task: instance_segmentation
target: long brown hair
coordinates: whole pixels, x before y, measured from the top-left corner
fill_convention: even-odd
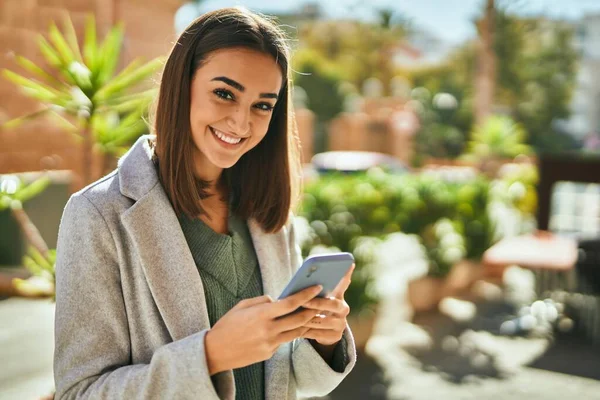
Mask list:
[[[275,24],[265,17],[237,7],[220,9],[200,16],[185,29],[172,49],[163,71],[158,99],[154,113],[154,130],[156,134],[156,150],[160,179],[176,213],[194,218],[203,213],[202,200],[208,196],[206,192],[209,182],[199,180],[193,173],[193,147],[190,122],[190,93],[192,78],[211,52],[224,48],[241,47],[252,49],[272,56],[282,70],[283,82],[266,135],[258,145],[242,156],[234,166],[224,171],[224,177],[232,197],[232,211],[243,219],[254,218],[266,232],[276,232],[284,226],[299,194],[299,145],[290,97],[289,62],[289,51],[284,33]]]

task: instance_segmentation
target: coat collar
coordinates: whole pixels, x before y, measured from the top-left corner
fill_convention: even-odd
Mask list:
[[[158,176],[153,162],[154,150],[150,143],[155,140],[155,135],[142,135],[135,143],[124,156],[119,159],[118,164],[118,169],[120,190],[123,195],[137,201],[150,191],[158,182]]]
[[[120,192],[136,202],[120,216],[123,225],[132,240],[157,307],[173,340],[178,340],[210,327],[203,285],[194,260],[190,251],[176,215],[166,194],[159,181],[156,169],[152,160],[154,153],[149,141],[155,138],[151,135],[143,135],[119,161],[118,166]],[[288,246],[284,233],[267,234],[254,219],[249,219],[247,223],[260,267],[264,293],[276,299],[288,279],[286,264],[290,261],[286,258]],[[278,387],[287,387],[289,378],[289,356],[283,347],[265,364],[265,386],[267,398]],[[228,375],[227,379],[234,379]]]

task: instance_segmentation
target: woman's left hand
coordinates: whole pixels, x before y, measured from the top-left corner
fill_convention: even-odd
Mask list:
[[[329,346],[333,345],[340,341],[343,335],[347,322],[346,318],[350,312],[350,308],[344,299],[344,295],[350,284],[352,273],[355,266],[354,263],[342,280],[330,295],[332,296],[325,298],[315,298],[303,305],[303,307],[319,311],[321,313],[304,326],[310,329],[302,335],[305,338],[315,340],[319,345]]]

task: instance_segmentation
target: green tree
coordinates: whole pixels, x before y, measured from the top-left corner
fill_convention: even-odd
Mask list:
[[[520,83],[513,91],[517,103],[511,105],[515,118],[525,126],[529,134],[529,142],[538,149],[551,151],[565,149],[576,145],[573,139],[557,131],[553,125],[554,120],[569,118],[571,95],[575,84],[577,69],[577,53],[573,45],[573,30],[569,26],[542,20],[535,20],[525,22],[531,25],[534,35],[527,35],[522,50],[519,54],[521,60],[515,64],[522,66],[518,75]],[[513,19],[512,24],[519,23]]]
[[[340,72],[335,65],[330,64],[325,60],[316,52],[308,49],[304,49],[297,52],[294,58],[294,72],[293,77],[294,85],[303,88],[306,92],[308,99],[308,108],[313,110],[319,122],[325,123],[334,117],[343,110],[344,95],[340,92],[339,87],[343,80]]]
[[[306,92],[307,102],[306,106],[315,113],[316,118],[315,135],[315,149],[317,152],[326,150],[326,132],[329,121],[343,110],[344,102],[345,97],[340,90],[340,85],[343,81],[340,73],[335,65],[327,62],[318,52],[310,49],[303,49],[297,52],[293,60],[294,64],[293,69],[295,72],[293,76],[294,85],[301,88]]]
[[[496,7],[494,22],[494,51],[497,57],[494,103],[496,108],[504,110],[523,126],[528,135],[527,139],[536,151],[549,151],[576,147],[575,141],[569,136],[558,131],[555,126],[556,119],[568,118],[571,95],[575,82],[577,70],[577,53],[573,44],[573,29],[567,24],[542,18],[524,18],[510,12],[504,7]],[[465,134],[470,131],[473,122],[474,78],[477,69],[476,58],[476,47],[471,43],[467,43],[438,67],[411,71],[410,76],[414,86],[424,86],[433,93],[444,91],[452,94],[459,100],[460,108],[459,117],[449,124],[457,127]]]
[[[312,21],[304,23],[299,30],[299,50],[308,49],[317,53],[330,64],[336,65],[341,74],[343,79],[352,83],[357,87],[361,87],[365,80],[372,77],[380,79],[388,92],[390,81],[396,73],[392,58],[396,46],[402,42],[408,30],[407,22],[393,18],[389,10],[382,10],[379,23],[367,23],[356,21]]]

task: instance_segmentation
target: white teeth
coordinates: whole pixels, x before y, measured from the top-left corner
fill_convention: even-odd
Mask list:
[[[223,132],[217,131],[217,130],[213,128],[212,130],[215,135],[220,139],[225,142],[231,144],[236,144],[240,142],[241,140],[241,138],[239,138],[235,139],[222,133]]]

